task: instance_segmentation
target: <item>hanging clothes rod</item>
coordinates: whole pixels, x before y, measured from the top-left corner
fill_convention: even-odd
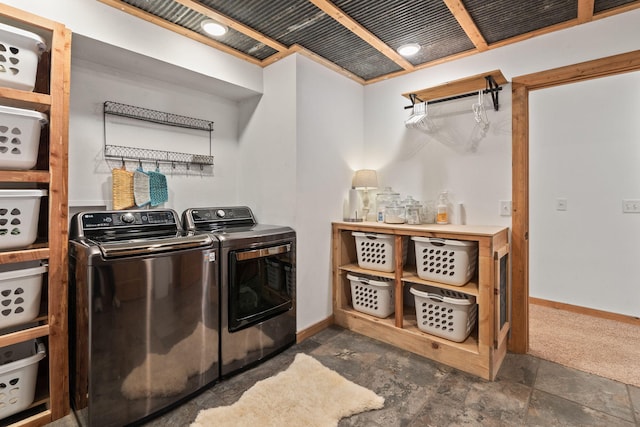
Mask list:
[[[411,109],[418,102],[427,102],[427,104],[433,104],[455,100],[478,95],[478,91],[474,91],[467,93],[461,94],[443,98],[432,100],[422,100],[415,94],[410,94],[408,95],[412,104],[403,108],[405,109]],[[485,94],[491,94],[495,112],[499,110],[499,101],[498,94],[503,88],[497,84],[493,76],[490,75],[485,77],[486,83],[486,89],[481,91]]]

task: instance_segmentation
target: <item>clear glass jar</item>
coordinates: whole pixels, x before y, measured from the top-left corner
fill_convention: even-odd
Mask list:
[[[384,187],[382,192],[377,193],[376,200],[376,211],[377,213],[376,218],[378,222],[385,222],[385,215],[386,207],[391,204],[395,201],[399,202],[400,198],[399,194],[392,191],[391,187]]]
[[[400,224],[405,223],[405,207],[397,200],[392,200],[391,204],[387,205],[385,209],[384,222],[394,224]]]
[[[436,203],[433,199],[425,202],[421,210],[421,222],[424,224],[431,224],[435,223],[436,217]]]
[[[401,203],[405,206],[406,212],[405,220],[406,218],[406,223],[414,225],[420,224],[421,220],[420,216],[422,207],[418,201],[411,196],[407,196]]]
[[[418,204],[412,204],[406,206],[406,220],[407,224],[416,225],[421,224],[421,219],[422,205]]]

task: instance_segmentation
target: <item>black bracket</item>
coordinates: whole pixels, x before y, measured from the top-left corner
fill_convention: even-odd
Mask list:
[[[408,109],[413,108],[413,107],[416,103],[417,102],[424,102],[419,98],[418,98],[416,94],[409,94],[410,102],[411,100],[412,105],[408,106],[406,106],[403,108]]]
[[[498,85],[492,75],[485,76],[486,84],[486,88],[484,93],[491,93],[494,108],[495,112],[499,110],[499,97],[498,99],[499,92],[502,88]]]

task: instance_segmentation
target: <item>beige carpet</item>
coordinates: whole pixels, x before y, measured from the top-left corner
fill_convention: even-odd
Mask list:
[[[347,380],[336,372],[329,369],[310,356],[299,353],[292,364],[284,371],[272,377],[258,382],[243,394],[237,402],[229,406],[201,410],[191,427],[275,427],[290,426],[321,427],[335,427],[341,418],[374,409],[381,409],[384,405],[384,398],[365,388]]]
[[[640,326],[595,317],[534,304],[530,304],[529,309],[530,348],[529,353],[534,356],[586,372],[640,387]]]

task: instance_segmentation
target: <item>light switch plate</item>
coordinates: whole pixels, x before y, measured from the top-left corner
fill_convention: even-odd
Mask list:
[[[511,216],[512,214],[512,202],[509,200],[500,200],[499,202],[500,216]]]
[[[622,208],[623,213],[640,213],[640,199],[623,199]]]
[[[556,201],[556,210],[559,211],[566,211],[567,209],[567,199],[565,198],[557,198]]]

